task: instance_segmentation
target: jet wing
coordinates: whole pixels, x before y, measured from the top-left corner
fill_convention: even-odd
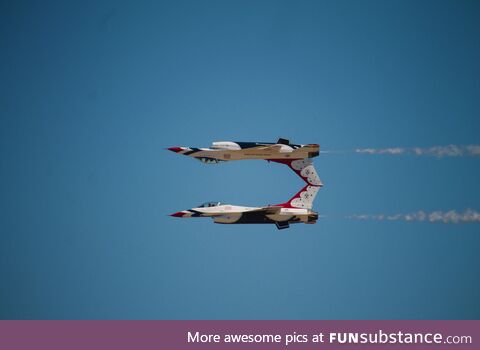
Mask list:
[[[253,209],[248,208],[242,209],[236,209],[232,208],[232,209],[228,208],[228,211],[222,212],[216,212],[206,213],[202,212],[201,214],[209,214],[206,216],[214,217],[218,216],[233,215],[248,213],[262,213],[266,215],[275,214],[279,212],[282,207],[280,206],[264,206],[266,207],[251,208]],[[189,210],[196,213],[201,213],[195,210],[191,209]]]
[[[261,213],[261,212],[269,215],[278,213],[281,209],[283,207],[279,206],[266,206],[261,208],[249,211],[248,211],[249,213],[254,212]]]
[[[279,151],[281,149],[281,145],[276,144],[274,145],[266,145],[260,146],[257,148],[255,149],[260,150],[264,150]]]

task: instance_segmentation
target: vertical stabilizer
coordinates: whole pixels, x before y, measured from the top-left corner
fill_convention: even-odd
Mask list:
[[[312,209],[314,200],[317,194],[320,187],[316,186],[306,185],[296,194],[289,200],[287,202],[277,205],[287,208],[293,208]]]
[[[324,186],[320,179],[312,162],[310,159],[306,158],[307,159],[298,159],[294,160],[290,159],[276,159],[271,161],[279,163],[288,165],[294,172],[304,180],[307,184],[315,186]]]

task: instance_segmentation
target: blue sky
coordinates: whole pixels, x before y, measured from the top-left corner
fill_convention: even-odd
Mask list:
[[[480,208],[479,163],[478,158],[436,158],[327,154],[315,159],[316,168],[325,185],[316,198],[315,209],[328,216],[314,225],[297,225],[280,232],[270,225],[215,225],[208,219],[179,220],[166,215],[211,200],[251,206],[285,201],[302,186],[301,180],[284,166],[258,161],[238,162],[209,166],[164,150],[168,146],[207,146],[215,140],[273,141],[282,136],[296,143],[318,143],[326,150],[348,150],[360,147],[405,147],[480,143],[480,24],[480,5],[474,1],[150,1],[32,2],[18,1],[0,4],[0,150],[1,154],[0,317],[7,319],[455,319],[480,318],[479,224],[451,225],[397,222],[362,222],[343,219],[345,215]]]

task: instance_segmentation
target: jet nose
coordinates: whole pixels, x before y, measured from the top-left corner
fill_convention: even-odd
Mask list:
[[[170,147],[168,148],[167,149],[167,150],[177,153],[183,150],[183,148],[181,147]]]
[[[177,213],[170,214],[170,216],[175,217],[183,217],[185,213],[181,212],[175,212]]]

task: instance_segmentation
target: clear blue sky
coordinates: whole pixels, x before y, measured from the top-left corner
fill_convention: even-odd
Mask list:
[[[314,225],[297,225],[281,232],[271,225],[215,225],[208,219],[179,220],[166,215],[211,200],[247,205],[259,205],[285,201],[302,186],[301,180],[284,166],[258,161],[240,162],[209,166],[164,150],[168,146],[207,146],[214,140],[273,141],[282,136],[298,143],[319,143],[325,149],[353,149],[357,147],[401,147],[480,143],[480,3],[475,1],[77,1],[5,1],[0,4],[0,211],[0,317],[10,319],[447,319],[480,318],[480,228],[479,224],[452,225],[396,222],[361,222],[342,219],[346,215],[480,208],[480,161],[475,158],[427,158],[356,155],[322,155],[314,161],[325,186],[316,197],[315,210],[328,216]]]

